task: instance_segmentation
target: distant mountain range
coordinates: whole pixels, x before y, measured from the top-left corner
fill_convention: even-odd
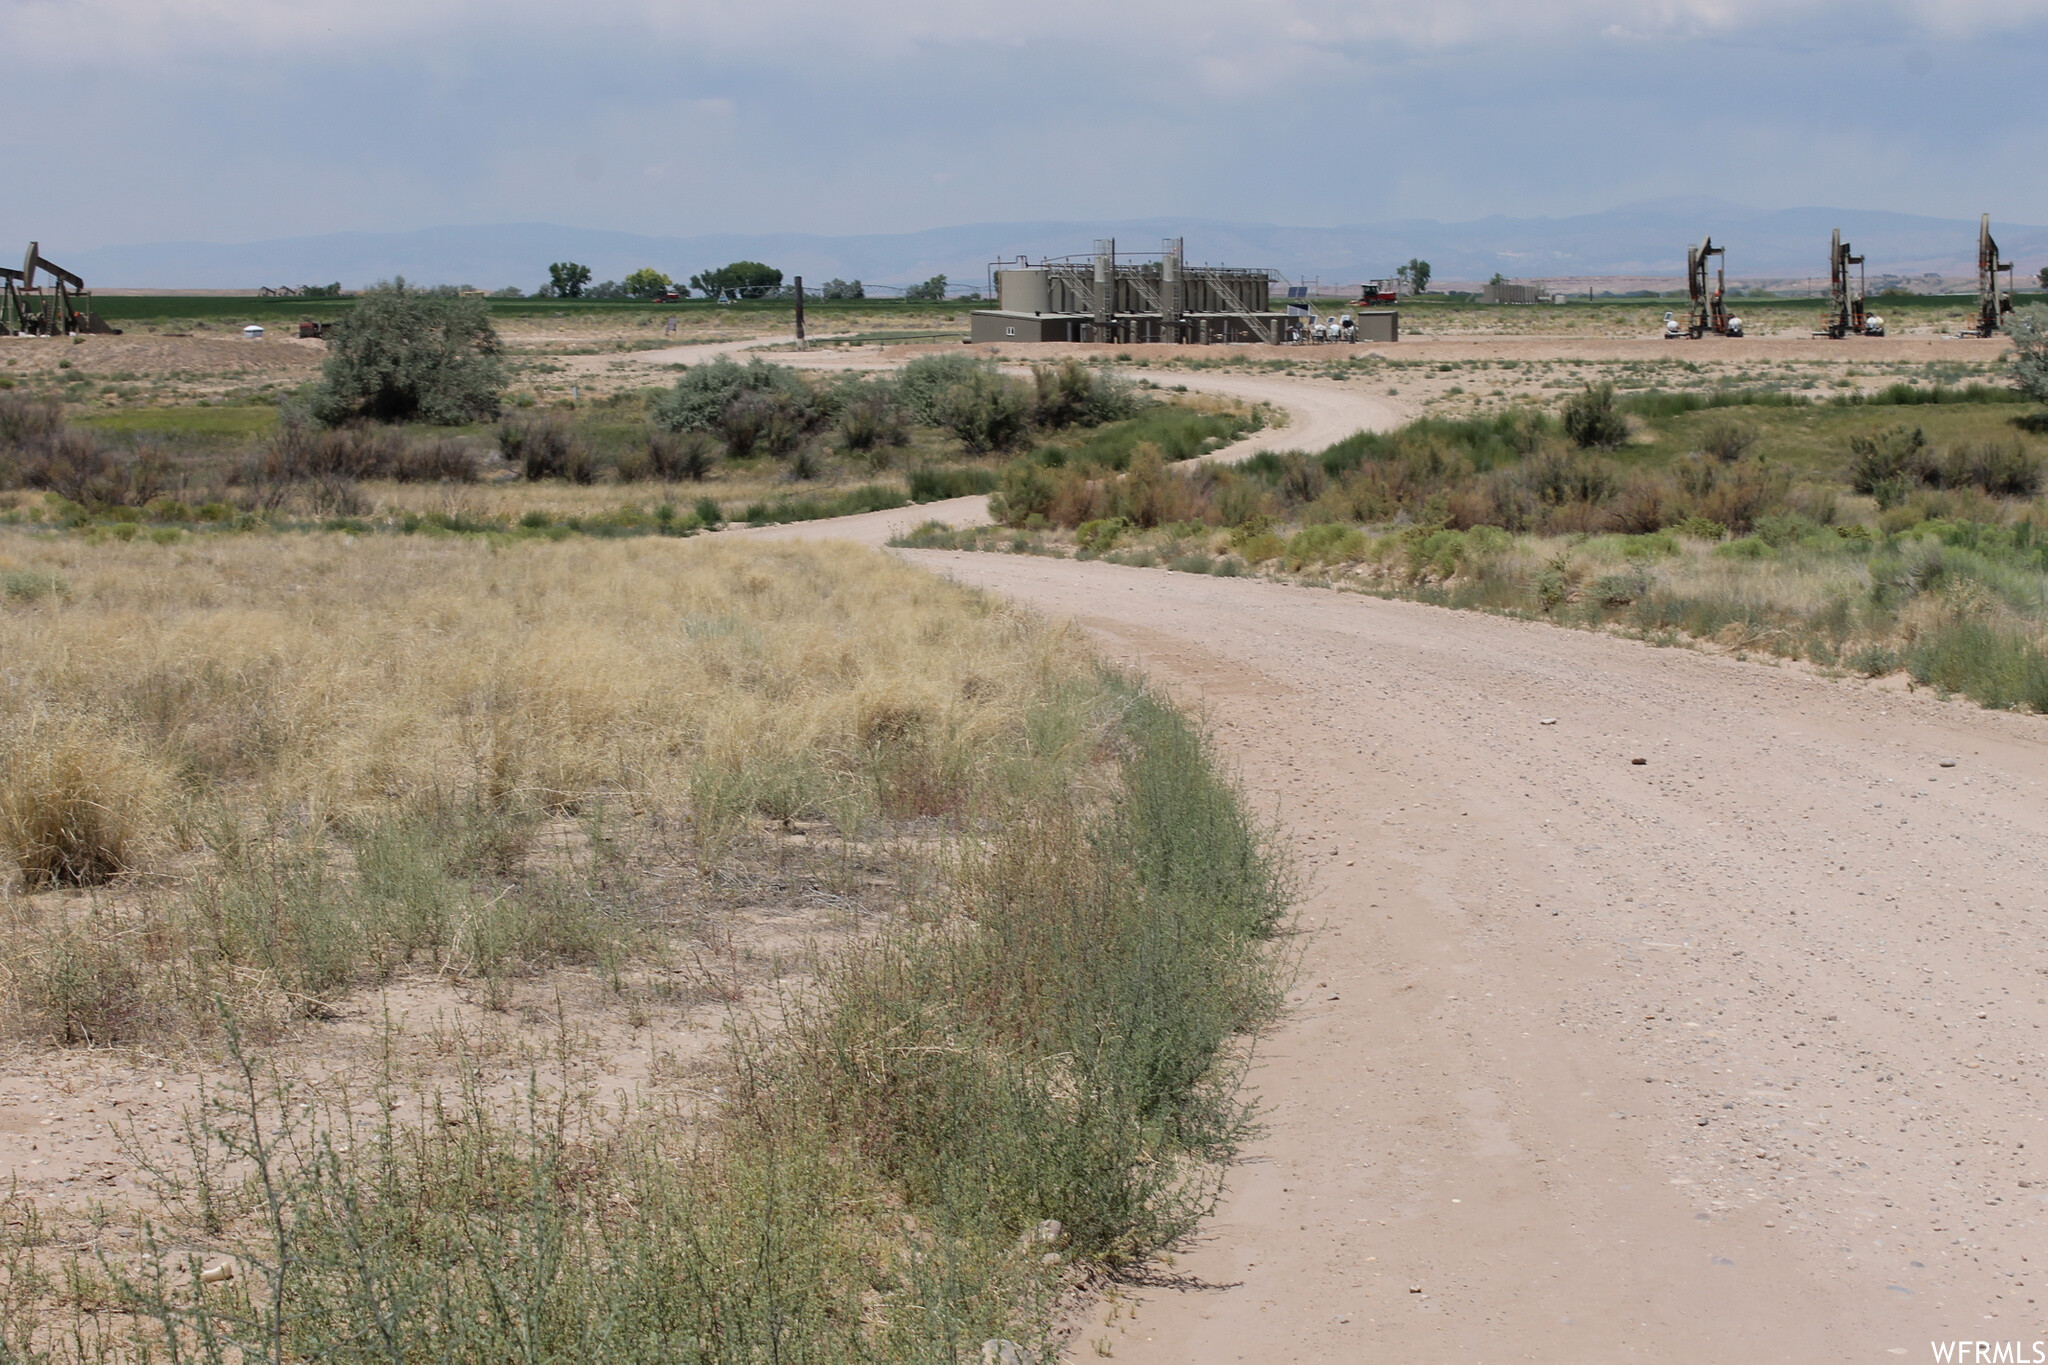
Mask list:
[[[647,265],[679,278],[738,259],[763,260],[816,285],[830,278],[860,279],[871,285],[901,285],[944,273],[957,287],[982,285],[991,259],[1086,253],[1098,237],[1115,237],[1122,251],[1154,251],[1168,234],[1184,237],[1188,261],[1264,268],[1333,285],[1386,275],[1412,256],[1429,260],[1438,279],[1484,279],[1497,271],[1511,278],[1683,275],[1686,246],[1708,234],[1725,247],[1731,279],[1792,279],[1825,274],[1828,237],[1837,226],[1867,259],[1870,276],[1973,275],[1978,222],[1875,211],[1816,208],[1761,210],[1715,200],[1670,198],[1564,218],[1491,217],[1458,224],[1415,219],[1317,229],[1170,217],[1122,221],[981,223],[896,234],[838,236],[798,233],[661,236],[540,224],[445,226],[406,232],[351,232],[237,244],[166,242],[67,251],[57,241],[43,244],[53,257],[100,287],[209,289],[340,282],[352,288],[399,274],[419,282],[533,289],[545,281],[549,262],[571,260],[590,265],[597,280],[618,278]],[[1993,233],[2027,278],[2048,261],[2048,228],[1999,222],[1994,215]]]

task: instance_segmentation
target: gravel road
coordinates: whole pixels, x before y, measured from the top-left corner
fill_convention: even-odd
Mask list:
[[[1741,1362],[1920,1358],[1929,1339],[2048,1337],[2032,1255],[2048,1256],[2048,1125],[2042,1121],[2048,986],[2038,942],[2048,903],[2039,841],[2048,831],[2048,722],[1782,669],[1545,626],[1307,588],[988,553],[908,552],[914,563],[1081,622],[1104,647],[1206,710],[1256,802],[1279,817],[1307,874],[1300,980],[1253,1073],[1267,1121],[1206,1232],[1149,1285],[1094,1310],[1072,1347],[1079,1360],[1097,1343],[1123,1362],[1466,1360]]]

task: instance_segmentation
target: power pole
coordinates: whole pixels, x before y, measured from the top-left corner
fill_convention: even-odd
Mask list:
[[[803,282],[801,276],[793,276],[796,300],[795,315],[795,336],[800,349],[808,349],[805,345],[805,328]]]

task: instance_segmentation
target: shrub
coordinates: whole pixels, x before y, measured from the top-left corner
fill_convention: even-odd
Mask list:
[[[1616,408],[1613,383],[1588,384],[1584,390],[1567,401],[1562,414],[1562,423],[1566,435],[1580,448],[1615,449],[1626,443],[1628,436],[1627,418]]]
[[[21,393],[0,393],[0,449],[10,451],[37,446],[53,438],[65,429],[65,419],[62,404],[54,399],[37,398]]]
[[[708,529],[716,529],[724,525],[725,521],[720,504],[715,498],[705,496],[697,499],[693,507],[694,514],[702,525]]]
[[[2011,363],[2011,372],[2015,383],[2022,392],[2039,402],[2048,403],[2048,304],[2035,303],[2015,311],[2005,323],[2005,330],[2013,345],[2014,353]]]
[[[481,477],[481,460],[471,443],[459,438],[444,437],[423,441],[408,441],[398,453],[387,476],[397,482],[431,482],[474,483]]]
[[[1604,607],[1613,608],[1629,605],[1648,595],[1650,588],[1649,575],[1639,569],[1618,574],[1603,576],[1592,583],[1590,595]]]
[[[558,478],[585,485],[595,482],[598,467],[594,457],[569,426],[558,418],[542,418],[502,423],[498,431],[499,446],[506,459],[520,467],[524,478],[530,481]]]
[[[645,463],[650,476],[666,482],[677,482],[685,479],[700,482],[706,478],[716,461],[717,444],[708,433],[697,431],[674,433],[655,428],[646,433]]]
[[[92,433],[60,430],[19,453],[16,476],[25,486],[53,491],[71,502],[90,508],[142,506],[160,495],[174,471],[169,457],[151,445],[128,452],[107,447]]]
[[[1363,558],[1366,547],[1365,535],[1355,527],[1331,524],[1306,527],[1289,538],[1285,552],[1288,568],[1293,569],[1309,565],[1339,563]]]
[[[979,454],[1006,450],[1016,445],[1028,431],[1028,403],[1022,386],[988,369],[977,369],[942,393],[936,411],[937,423],[959,439],[968,452]]]
[[[871,394],[856,398],[842,408],[838,421],[839,430],[847,448],[857,452],[904,445],[908,437],[900,413],[885,396]]]
[[[1106,552],[1113,547],[1120,534],[1129,526],[1120,516],[1086,522],[1075,528],[1076,544],[1083,550],[1098,554]]]
[[[794,370],[756,358],[743,366],[723,356],[684,372],[669,391],[656,399],[650,407],[650,418],[656,427],[670,432],[719,431],[730,406],[744,394],[784,394],[792,404],[811,409],[817,402],[809,385]]]
[[[488,306],[481,298],[424,293],[408,288],[402,279],[363,291],[349,314],[334,325],[322,378],[309,400],[310,411],[321,421],[333,426],[357,418],[383,422],[416,421],[447,425],[485,420],[496,416],[505,382],[499,340],[490,322]]]
[[[1008,464],[1001,473],[997,489],[990,501],[990,517],[1006,525],[1021,525],[1031,515],[1047,516],[1052,512],[1059,489],[1053,473],[1031,460],[1019,459]]]
[[[928,426],[941,425],[940,409],[947,392],[977,375],[993,374],[993,365],[965,354],[939,354],[920,357],[909,362],[896,374],[892,382],[896,403],[914,424]]]
[[[910,474],[908,484],[911,502],[920,503],[993,492],[999,486],[999,477],[994,471],[976,466],[917,470]]]
[[[1896,425],[1880,432],[1854,435],[1849,438],[1850,458],[1847,481],[1858,493],[1877,494],[1881,485],[1897,486],[1897,481],[1916,482],[1923,476],[1928,458],[1928,441],[1922,428]]]
[[[1074,358],[1065,359],[1057,366],[1033,365],[1034,397],[1031,422],[1044,427],[1093,426],[1133,417],[1140,405],[1135,389],[1106,366],[1093,371]]]
[[[1725,418],[1710,423],[1702,429],[1699,439],[1699,448],[1701,452],[1725,463],[1732,463],[1747,453],[1761,437],[1758,428],[1751,424]]]
[[[2042,459],[2023,445],[2016,436],[2003,439],[1964,443],[1951,454],[1965,476],[1963,481],[1993,496],[2006,497],[2030,497],[2042,490]]]

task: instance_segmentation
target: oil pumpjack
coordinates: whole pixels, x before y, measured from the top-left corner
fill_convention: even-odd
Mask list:
[[[33,335],[120,334],[93,313],[91,295],[81,277],[41,256],[38,242],[30,242],[21,271],[0,267],[0,334]],[[46,294],[38,282],[38,272],[51,276],[51,290]]]
[[[1831,304],[1829,318],[1824,330],[1814,334],[1839,339],[1851,334],[1880,337],[1884,335],[1884,319],[1866,313],[1865,256],[1852,254],[1851,245],[1843,241],[1838,227],[1833,234],[1830,255]],[[1857,267],[1854,276],[1850,273],[1850,266]]]
[[[1981,217],[1978,253],[1978,284],[1977,315],[1972,327],[1958,334],[1962,337],[1991,338],[2001,334],[2004,316],[2013,310],[2013,262],[1999,260],[1999,248],[1991,235],[1988,212]],[[2002,287],[1998,276],[2002,270],[2007,277]]]
[[[1698,339],[1709,332],[1735,338],[1743,336],[1742,319],[1728,315],[1725,300],[1725,248],[1713,246],[1710,235],[1699,244],[1688,248],[1688,279],[1690,310],[1686,323],[1681,324],[1677,318],[1667,315],[1665,334],[1668,340],[1683,334],[1691,339]],[[1711,286],[1708,278],[1710,265],[1717,256],[1722,262],[1716,266]]]

